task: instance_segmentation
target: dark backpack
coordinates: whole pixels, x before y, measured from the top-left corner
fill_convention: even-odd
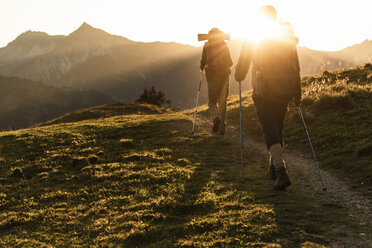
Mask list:
[[[230,56],[229,51],[225,42],[212,43],[208,42],[206,44],[206,63],[207,65],[206,70],[206,74],[207,78],[214,79],[220,79],[228,77],[231,73],[231,71],[228,65],[227,66],[226,55]]]
[[[268,39],[256,47],[256,64],[257,62],[256,79],[262,88],[263,96],[273,99],[291,100],[299,94],[300,86],[300,70],[296,44],[293,40],[283,39]]]

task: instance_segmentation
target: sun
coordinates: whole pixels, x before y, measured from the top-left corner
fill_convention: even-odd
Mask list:
[[[252,12],[249,19],[247,19],[245,24],[240,26],[232,26],[231,34],[233,38],[237,38],[250,41],[255,44],[259,43],[265,39],[276,38],[280,38],[284,36],[288,33],[288,30],[285,30],[282,25],[280,25],[278,20],[269,19],[261,14],[258,10],[257,12]],[[241,28],[242,26],[247,28]]]

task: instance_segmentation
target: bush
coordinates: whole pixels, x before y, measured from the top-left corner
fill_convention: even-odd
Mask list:
[[[150,87],[152,88],[147,89],[145,88],[143,92],[139,97],[139,98],[136,102],[152,104],[154,105],[161,106],[166,105],[164,104],[170,105],[171,101],[166,99],[164,94],[163,92],[159,90],[158,92],[156,91],[154,86]]]
[[[330,76],[331,74],[329,71],[325,70],[324,72],[323,70],[323,75],[326,76]]]
[[[370,63],[366,63],[364,66],[365,69],[372,70],[372,64]]]

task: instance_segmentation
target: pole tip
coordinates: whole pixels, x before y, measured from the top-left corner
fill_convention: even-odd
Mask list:
[[[325,187],[321,189],[324,191],[326,191],[328,189]]]

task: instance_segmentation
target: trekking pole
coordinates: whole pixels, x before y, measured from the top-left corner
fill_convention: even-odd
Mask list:
[[[199,85],[197,95],[195,109],[193,124],[192,130],[192,134],[194,134],[196,123],[197,110],[200,93],[202,80],[202,71],[200,74]]]
[[[241,91],[241,81],[239,81],[239,102],[240,120],[240,133],[241,151],[241,158],[242,172],[242,176],[241,181],[244,182],[244,156],[243,151],[244,147],[243,140],[243,134],[242,117],[242,108]]]
[[[308,131],[306,126],[302,112],[300,107],[299,106],[297,107],[299,115],[305,130],[312,153],[313,157],[316,167],[317,171],[319,175],[322,186],[322,190],[326,190],[327,189],[321,175],[320,169],[318,163],[313,147]]]

